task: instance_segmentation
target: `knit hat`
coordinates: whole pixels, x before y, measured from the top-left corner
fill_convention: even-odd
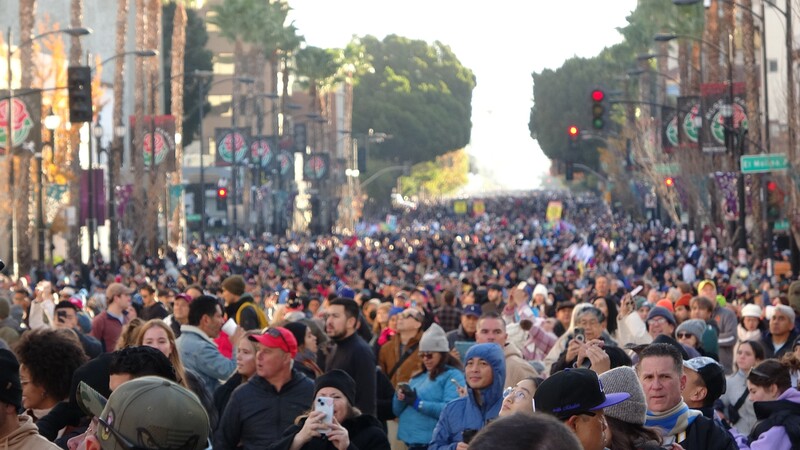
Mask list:
[[[449,346],[445,332],[438,324],[434,323],[423,334],[419,344],[419,352],[449,352]]]
[[[15,406],[17,410],[21,409],[22,403],[22,390],[19,375],[19,364],[13,353],[7,349],[0,349],[0,401]]]
[[[686,309],[690,309],[690,301],[692,297],[691,294],[684,294],[675,302],[674,307],[677,308],[678,306],[682,306],[686,308]]]
[[[537,296],[535,295],[540,294],[547,298],[548,292],[548,291],[546,287],[542,284],[536,284],[536,285],[533,291],[533,296]]]
[[[741,317],[749,317],[762,318],[762,310],[759,305],[751,304],[746,304],[741,310]]]
[[[674,306],[671,300],[667,298],[665,298],[660,300],[656,303],[656,307],[662,307],[666,309],[672,313],[673,311],[674,313]]]
[[[304,323],[300,322],[288,322],[283,327],[290,331],[295,338],[296,342],[299,344],[298,347],[305,342],[305,337],[308,327]]]
[[[681,333],[689,333],[695,337],[698,344],[702,342],[702,337],[704,333],[706,328],[706,324],[703,320],[697,319],[690,319],[681,323],[677,328],[675,333],[677,337]]]
[[[642,387],[635,372],[631,367],[625,366],[621,366],[602,373],[599,377],[601,383],[605,390],[606,394],[624,392],[630,395],[628,400],[618,404],[604,408],[604,415],[609,416],[630,424],[645,425],[647,406],[646,401]]]
[[[158,448],[206,449],[208,442],[209,418],[203,406],[195,394],[175,383],[163,378],[154,376],[146,376],[129,381],[119,386],[107,399],[82,381],[78,389],[78,401],[84,409],[89,411],[102,422],[96,434],[103,449],[121,449],[120,441],[127,441],[127,447]]]
[[[635,299],[635,305],[637,310],[641,308],[646,305],[649,308],[653,307],[651,306],[653,305],[649,303],[645,297],[641,296],[636,296]]]
[[[222,282],[221,287],[225,290],[235,295],[240,296],[245,293],[245,283],[244,278],[240,275],[233,275],[228,277]]]
[[[727,386],[724,369],[718,362],[709,357],[699,356],[683,362],[684,368],[692,370],[699,374],[707,390],[707,394],[703,402],[706,406],[711,405],[722,395],[726,392],[726,386]]]
[[[674,326],[676,325],[676,321],[673,314],[665,308],[660,306],[654,306],[648,314],[646,322],[656,317],[661,317],[665,318],[668,322]]]
[[[318,392],[325,387],[331,387],[339,390],[347,399],[351,406],[355,404],[356,386],[355,382],[351,376],[345,371],[338,369],[334,369],[316,378],[314,392],[314,397],[316,397]]]

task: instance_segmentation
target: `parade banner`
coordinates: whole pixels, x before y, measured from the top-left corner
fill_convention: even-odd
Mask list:
[[[455,214],[462,215],[467,213],[467,202],[464,200],[457,200],[453,202],[453,210]]]
[[[693,150],[698,149],[701,126],[699,118],[703,117],[700,114],[700,97],[696,96],[683,96],[677,98],[677,114],[678,134],[679,148],[682,150]]]
[[[96,224],[101,224],[105,222],[106,214],[105,184],[105,172],[102,168],[91,169],[93,200],[94,207],[91,212]],[[90,204],[89,200],[90,196],[89,181],[90,171],[82,169],[80,181],[80,223],[83,225],[90,216]]]
[[[251,139],[250,146],[250,157],[252,162],[256,167],[260,167],[266,170],[270,170],[276,161],[277,145],[276,146],[277,140],[275,136],[256,136]]]
[[[666,106],[662,106],[662,134],[661,138],[662,144],[662,149],[665,153],[670,154],[677,149],[679,144],[678,127],[678,120],[675,108]]]
[[[485,213],[486,209],[485,204],[483,200],[475,200],[472,205],[473,213],[475,216],[479,216]]]
[[[703,122],[704,126],[701,133],[703,153],[722,153],[727,151],[725,143],[725,118],[723,113],[729,101],[729,88],[727,83],[707,83],[701,85]],[[744,96],[744,83],[733,83],[733,131],[743,128],[748,129],[748,119]]]
[[[546,220],[549,222],[553,222],[558,221],[562,218],[563,210],[563,206],[562,202],[558,201],[550,201],[547,206],[546,213]]]
[[[328,178],[330,171],[330,160],[328,154],[317,153],[313,153],[307,156],[303,163],[303,172],[304,180],[309,181],[316,181]]]
[[[281,150],[278,155],[277,162],[279,173],[282,178],[293,173],[294,167],[294,157],[293,153],[285,150]]]
[[[13,98],[8,99],[10,93],[6,90],[0,91],[0,155],[6,155],[8,144],[7,132],[9,120],[9,101],[11,104],[11,116],[12,140],[13,148],[16,153],[25,152],[36,153],[42,144],[41,140],[42,130],[41,125],[42,119],[41,96],[41,90],[35,89],[21,89],[13,91]]]
[[[248,128],[215,128],[215,135],[216,151],[215,166],[229,166],[234,163],[240,164],[245,160],[248,150],[249,132]]]
[[[144,116],[142,120],[142,138],[138,148],[141,151],[145,169],[148,170],[153,167],[160,168],[165,168],[166,171],[171,172],[176,171],[175,151],[176,147],[175,138],[176,129],[174,116],[170,115],[155,116],[154,121],[152,116]],[[137,121],[136,116],[130,116],[130,129],[134,131],[130,135],[132,149],[137,149]],[[155,152],[155,159],[152,158]]]

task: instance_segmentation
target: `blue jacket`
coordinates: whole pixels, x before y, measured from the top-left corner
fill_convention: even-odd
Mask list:
[[[489,386],[480,390],[481,404],[476,403],[475,394],[472,388],[468,388],[468,395],[457,399],[447,404],[442,412],[434,430],[432,440],[429,446],[429,450],[454,450],[458,443],[462,441],[462,432],[467,429],[480,430],[488,421],[497,417],[502,405],[502,396],[505,379],[505,361],[503,349],[499,345],[491,343],[473,345],[466,353],[465,361],[469,362],[473,358],[479,358],[488,362],[493,370],[493,380]]]
[[[413,407],[404,402],[398,400],[396,394],[393,399],[393,412],[399,419],[398,438],[403,442],[410,445],[425,445],[431,441],[433,431],[442,411],[447,403],[458,398],[458,393],[456,387],[450,380],[455,379],[461,387],[465,385],[464,374],[458,369],[448,366],[446,370],[433,380],[429,379],[429,373],[425,371],[413,377],[409,382],[410,387],[416,391],[419,403]]]
[[[195,326],[183,325],[181,329],[181,335],[176,341],[176,345],[180,354],[181,360],[185,367],[197,374],[204,383],[210,397],[220,385],[220,380],[225,380],[232,375],[236,368],[236,359],[235,351],[232,359],[225,358],[220,352],[215,343],[201,330]]]

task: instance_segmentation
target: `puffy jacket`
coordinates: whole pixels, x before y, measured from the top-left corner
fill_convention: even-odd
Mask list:
[[[502,395],[505,378],[505,360],[503,350],[499,345],[491,343],[476,344],[467,351],[465,359],[468,363],[471,358],[479,358],[488,362],[493,369],[493,379],[490,385],[480,390],[481,404],[477,403],[474,390],[468,387],[468,394],[447,404],[441,414],[433,433],[432,441],[429,446],[429,450],[453,450],[463,438],[462,433],[466,429],[480,430],[488,421],[497,417],[502,405]]]
[[[774,401],[754,402],[754,407],[757,419],[760,421],[751,433],[749,446],[745,438],[737,433],[732,433],[736,439],[740,449],[763,450],[788,450],[800,448],[800,391],[794,388],[789,388]]]
[[[514,343],[507,343],[504,347],[504,351],[506,367],[506,376],[504,384],[504,387],[513,387],[520,381],[528,377],[535,377],[539,376],[536,370],[528,362],[523,359],[520,349]]]
[[[368,415],[360,415],[343,421],[342,426],[347,430],[350,443],[347,450],[391,450],[390,444],[381,424],[375,417]],[[290,426],[285,432],[282,439],[267,447],[267,450],[289,450],[295,435],[300,431],[306,420],[302,419],[298,424]],[[313,438],[303,446],[300,450],[335,450],[335,446],[330,441],[320,438]]]
[[[0,448],[7,450],[59,450],[58,446],[39,435],[38,430],[31,417],[27,415],[18,415],[19,427],[7,435],[0,438]],[[8,418],[5,420],[14,420]]]
[[[416,406],[411,406],[404,402],[399,401],[395,395],[393,399],[393,411],[399,419],[398,438],[408,445],[425,445],[431,441],[434,428],[446,404],[453,400],[459,398],[456,386],[450,381],[454,378],[461,387],[465,385],[464,374],[459,370],[450,366],[432,381],[427,371],[419,374],[412,378],[409,382],[410,387],[416,391],[419,402]]]
[[[195,326],[183,325],[181,329],[183,334],[175,341],[185,368],[195,372],[203,381],[208,391],[209,395],[213,395],[221,380],[227,379],[236,369],[235,355],[232,359],[225,358],[211,339],[201,330]]]
[[[421,364],[421,358],[416,348],[418,345],[422,335],[421,329],[415,336],[410,339],[404,347],[403,353],[400,351],[401,343],[401,339],[399,334],[382,346],[379,353],[378,364],[388,377],[406,351],[412,350],[409,355],[395,371],[391,374],[390,378],[392,385],[396,387],[399,382],[407,382],[411,379],[413,375],[419,371]]]
[[[309,409],[312,403],[314,391],[313,382],[304,375],[293,369],[291,380],[278,391],[266,380],[259,376],[255,376],[249,381],[234,390],[220,420],[219,426],[214,436],[214,449],[221,450],[240,448],[245,449],[263,449],[281,437],[284,430],[291,426],[296,418]]]

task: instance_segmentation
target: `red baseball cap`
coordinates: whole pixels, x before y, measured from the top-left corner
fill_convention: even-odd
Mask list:
[[[290,354],[293,358],[296,356],[298,347],[297,342],[293,334],[288,329],[281,327],[268,327],[261,334],[248,336],[250,340],[258,343],[266,347],[280,349]]]

